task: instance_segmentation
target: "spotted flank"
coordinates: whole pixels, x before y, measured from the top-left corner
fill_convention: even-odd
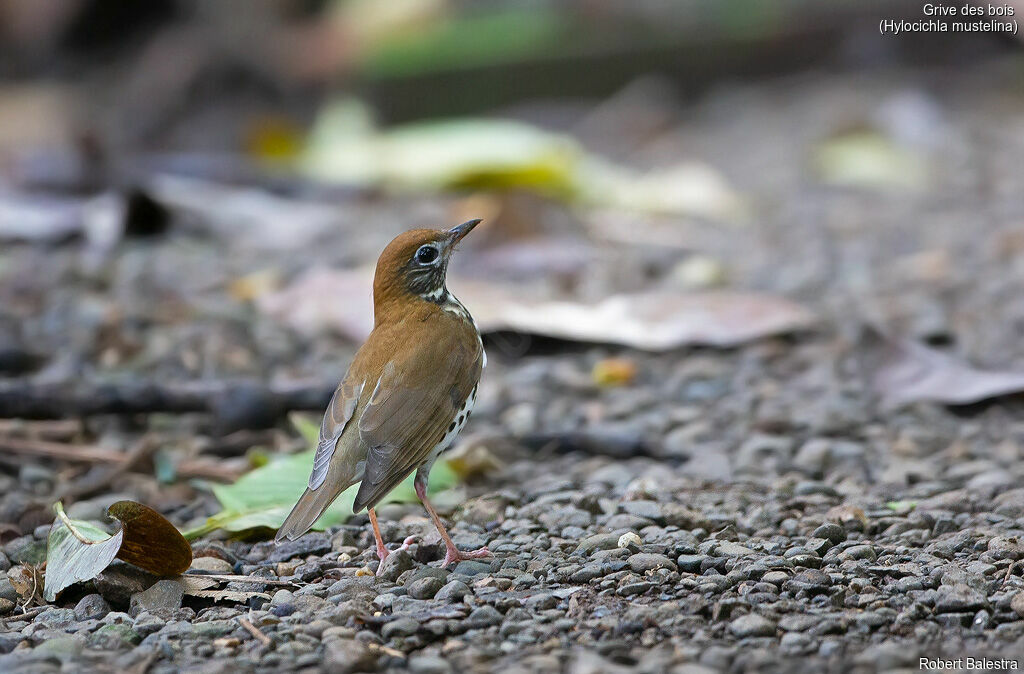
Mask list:
[[[471,392],[447,427],[445,434],[442,439],[431,449],[427,463],[428,467],[433,463],[440,454],[448,448],[468,421],[475,403],[477,392],[477,386],[474,386]]]

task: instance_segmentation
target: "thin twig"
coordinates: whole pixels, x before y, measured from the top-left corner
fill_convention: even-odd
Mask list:
[[[75,462],[121,464],[132,463],[136,460],[131,454],[89,445],[75,445],[4,436],[0,436],[0,449],[15,453]],[[240,470],[225,466],[216,461],[199,459],[181,461],[176,467],[177,476],[187,478],[191,477],[211,479],[223,481],[232,481],[242,474]]]
[[[108,469],[101,475],[93,477],[87,474],[86,479],[78,481],[64,488],[57,496],[61,499],[77,499],[103,490],[123,475],[140,464],[143,460],[154,452],[158,445],[152,437],[144,436],[132,446],[119,463]]]
[[[15,615],[10,615],[4,618],[0,619],[0,623],[6,624],[13,621],[28,620],[33,618],[41,613],[50,606],[43,605],[45,606],[40,606],[30,609],[26,609],[23,613]]]
[[[250,634],[264,645],[268,647],[272,644],[272,640],[256,626],[247,619],[239,617],[238,620],[242,627],[246,629]]]
[[[1008,567],[1005,575],[1003,581],[1004,583],[1009,581],[1010,578],[1014,569],[1018,564],[1020,560],[1012,562]]]
[[[297,586],[299,583],[277,579],[269,579],[261,577],[231,574],[224,574],[190,573],[186,572],[183,576],[208,579],[226,582],[247,582],[258,583],[266,585],[290,585]]]

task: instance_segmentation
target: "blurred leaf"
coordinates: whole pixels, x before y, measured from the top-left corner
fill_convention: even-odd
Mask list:
[[[318,127],[314,132],[305,163],[307,170],[316,178],[352,184],[371,184],[399,190],[436,190],[456,188],[528,188],[555,196],[566,197],[576,189],[574,171],[581,152],[571,139],[514,121],[486,119],[467,119],[410,124],[379,134],[355,135],[346,128],[337,132]],[[347,125],[351,120],[350,102],[342,102],[342,111],[335,116],[329,111],[322,121],[326,126],[339,119]]]
[[[626,358],[609,358],[598,361],[593,367],[591,375],[595,384],[608,387],[629,384],[635,379],[637,369],[634,361]]]
[[[707,165],[694,162],[685,162],[666,168],[645,173],[593,159],[580,165],[577,181],[581,201],[594,206],[646,213],[673,215],[687,215],[722,221],[741,222],[746,218],[746,208],[741,198],[728,184],[722,175]]]
[[[926,186],[928,179],[927,166],[923,157],[908,149],[898,146],[884,136],[872,131],[866,131],[839,136],[826,141],[817,149],[815,157],[816,170],[824,182],[839,185],[889,189],[919,189]]]
[[[912,511],[917,507],[918,503],[917,501],[909,500],[900,500],[898,501],[890,501],[885,504],[888,509],[901,514],[906,514]]]
[[[469,441],[457,444],[453,449],[445,453],[445,460],[448,465],[460,479],[465,480],[490,474],[504,467],[504,462],[493,453],[485,443]]]
[[[519,285],[449,278],[449,286],[472,313],[482,333],[508,331],[552,337],[572,341],[618,344],[651,351],[663,351],[686,345],[704,345],[728,347],[761,338],[810,328],[817,320],[810,310],[785,298],[765,294],[724,291],[679,292],[662,290],[612,296],[596,303],[540,300],[525,296]],[[316,269],[297,279],[292,286],[259,300],[258,308],[305,335],[332,329],[357,342],[366,338],[372,329],[372,274],[362,270],[343,271]],[[351,298],[347,301],[337,301],[338,297]]]
[[[300,434],[308,446],[316,446],[319,441],[320,422],[309,415],[292,412],[289,416],[289,420]]]
[[[205,524],[185,532],[184,536],[190,540],[209,532],[221,529],[236,533],[258,528],[278,529],[306,487],[315,452],[311,450],[283,457],[248,473],[231,485],[214,485],[213,491],[224,510],[209,518]],[[352,514],[352,505],[359,485],[354,485],[340,495],[314,525],[312,529],[319,530],[347,521]],[[457,483],[456,474],[443,458],[435,464],[430,475],[431,492],[443,490]],[[413,502],[417,500],[413,484],[414,475],[410,475],[387,496],[383,502]],[[320,427],[296,415],[291,418],[311,445],[315,444]]]
[[[526,190],[583,206],[662,214],[684,214],[724,221],[739,221],[746,215],[744,203],[717,171],[694,161],[646,173],[616,165],[586,152],[574,138],[512,120],[473,118],[414,123],[380,133],[373,130],[370,113],[363,104],[347,99],[329,104],[321,113],[308,142],[302,165],[307,173],[318,180],[401,191],[482,190]]]
[[[426,23],[421,21],[414,30],[395,32],[389,37],[382,36],[365,56],[362,71],[364,75],[377,78],[403,76],[454,68],[458,69],[524,60],[555,51],[564,46],[563,38],[570,27],[558,11],[534,4],[528,8],[514,8],[453,16]],[[378,1],[375,5],[389,5]]]
[[[113,535],[92,523],[68,518],[60,502],[54,505],[57,516],[49,533],[44,598],[53,602],[59,592],[73,583],[92,579],[107,567],[116,557],[158,575],[168,576],[177,575],[188,569],[192,558],[191,548],[174,526],[153,509],[133,501],[118,501],[108,508],[108,515],[119,521],[119,529]]]
[[[805,307],[778,296],[722,291],[683,293],[664,291],[649,291],[632,294],[615,295],[595,303],[564,301],[527,302],[510,296],[501,302],[494,297],[475,302],[471,294],[459,297],[473,314],[482,331],[507,330],[582,342],[611,343],[651,351],[663,351],[694,344],[727,347],[762,338],[810,328],[815,322],[815,316]]]
[[[259,297],[275,290],[281,285],[281,275],[277,269],[271,268],[251,273],[235,279],[228,284],[228,293],[233,299],[243,302],[255,300]]]
[[[916,402],[928,401],[952,405],[973,404],[987,399],[1024,392],[1024,371],[980,370],[953,356],[920,343],[893,338],[872,327],[867,327],[861,338],[862,364],[871,387],[879,397],[882,406],[889,409]]]
[[[112,535],[100,528],[85,521],[70,520],[64,511],[60,502],[55,505],[57,516],[51,528],[48,539],[47,567],[45,581],[44,598],[52,603],[59,592],[73,583],[92,579],[110,564],[117,555],[123,539],[123,532],[119,531]]]
[[[269,163],[285,163],[295,159],[301,152],[303,146],[302,129],[289,120],[282,118],[261,118],[254,121],[246,131],[244,142],[247,154]]]

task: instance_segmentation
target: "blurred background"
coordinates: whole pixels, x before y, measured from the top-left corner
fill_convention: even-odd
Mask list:
[[[954,18],[898,34],[879,32],[882,20],[927,19],[918,0],[0,0],[0,618],[17,604],[40,616],[19,622],[0,652],[50,643],[42,624],[82,635],[99,622],[72,606],[93,588],[117,608],[135,612],[138,595],[154,581],[122,569],[67,591],[63,609],[44,610],[37,594],[54,502],[62,500],[71,518],[100,522],[107,504],[124,497],[156,507],[190,538],[200,571],[264,574],[271,592],[300,581],[315,593],[279,592],[269,617],[265,583],[231,583],[236,591],[214,608],[212,596],[179,591],[166,616],[198,611],[232,619],[252,608],[250,629],[216,641],[217,657],[260,656],[263,670],[354,657],[350,638],[331,657],[320,606],[336,580],[376,564],[365,516],[351,518],[342,498],[320,526],[333,528],[278,548],[266,541],[304,487],[319,415],[372,324],[371,271],[381,248],[400,231],[484,219],[453,260],[448,286],[471,310],[483,333],[489,359],[472,421],[430,484],[461,545],[496,551],[494,567],[464,562],[461,576],[471,584],[432,626],[455,623],[474,603],[500,603],[472,613],[501,636],[455,624],[442,653],[486,668],[498,658],[514,661],[520,644],[543,655],[600,641],[601,654],[626,665],[666,655],[644,671],[667,671],[667,661],[747,672],[768,652],[818,658],[809,667],[902,662],[926,645],[928,657],[980,655],[963,647],[969,638],[992,641],[993,652],[1021,653],[1020,537],[1024,523],[1024,51],[1006,24],[952,33]],[[416,563],[436,561],[443,552],[407,484],[380,511],[388,541],[422,533]],[[215,645],[144,655],[120,669],[160,672],[207,661]],[[404,589],[331,615],[347,625],[355,615],[413,606]],[[385,660],[429,644],[440,654],[440,632],[395,639]],[[383,619],[365,622],[360,640],[377,647]],[[138,621],[127,648],[162,626]],[[997,5],[1020,19],[1021,3],[957,3],[956,7]]]
[[[1018,39],[1006,32],[879,34],[879,19],[922,19],[920,2],[716,0],[684,2],[372,0],[185,1],[3,0],[0,4],[0,398],[4,520],[23,531],[52,518],[44,494],[101,494],[111,481],[76,491],[75,481],[155,433],[141,476],[118,476],[117,489],[136,489],[181,522],[210,513],[213,501],[201,480],[232,480],[276,451],[302,448],[283,420],[294,409],[318,414],[370,326],[369,279],[376,256],[392,235],[415,226],[448,227],[474,216],[485,219],[453,264],[449,283],[485,330],[491,357],[476,429],[543,446],[674,457],[698,478],[729,481],[739,472],[785,474],[802,439],[823,432],[857,433],[872,413],[851,364],[865,324],[999,368],[1024,363],[1022,156],[1024,152],[1024,60]],[[751,431],[796,435],[768,465],[761,450],[740,451]],[[828,478],[853,492],[884,477],[859,465]],[[886,457],[886,478],[907,485],[922,468],[905,457]],[[880,391],[901,403],[916,392]]]

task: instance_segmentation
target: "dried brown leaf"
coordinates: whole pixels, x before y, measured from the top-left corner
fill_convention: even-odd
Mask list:
[[[862,336],[863,364],[869,384],[879,398],[882,407],[889,409],[916,402],[928,401],[953,405],[973,404],[991,398],[1024,392],[1024,371],[995,371],[978,369],[956,357],[919,343],[891,337],[874,328],[867,328]]]
[[[720,291],[691,292],[653,291],[612,296],[595,303],[570,300],[552,301],[525,298],[518,286],[454,279],[448,285],[473,315],[481,332],[512,331],[575,341],[619,344],[649,351],[663,351],[687,345],[733,346],[768,336],[810,328],[816,319],[808,309],[785,298],[764,294]],[[372,275],[369,270],[337,271],[314,270],[282,291],[258,298],[259,309],[306,335],[332,329],[358,342],[366,338],[373,327],[372,296]]]
[[[178,530],[158,512],[142,504],[132,501],[118,501],[108,508],[107,513],[121,522],[124,533],[124,540],[117,554],[118,558],[160,576],[176,576],[187,570],[192,563],[192,551],[190,546]]]

